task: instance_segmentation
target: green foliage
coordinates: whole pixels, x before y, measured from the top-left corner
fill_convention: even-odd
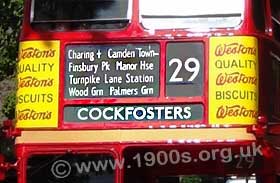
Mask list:
[[[0,58],[0,81],[14,74],[16,70],[17,57],[18,47],[18,42],[19,34],[21,23],[23,11],[23,0],[0,0]],[[11,94],[10,89],[4,86],[0,87],[1,97],[6,96],[6,93],[10,93],[6,98],[5,98],[2,109],[3,114],[10,119],[14,119],[15,107],[15,93],[13,90]],[[0,101],[1,106],[2,101]]]
[[[14,150],[14,140],[10,138],[8,139],[1,139],[0,144],[0,149],[1,155],[2,153],[5,157],[6,161],[13,161],[15,159]]]
[[[23,10],[23,0],[1,0],[0,3],[0,38],[0,80],[1,80],[6,77],[15,73],[16,64],[17,60],[18,40],[20,27],[22,18]]]
[[[16,94],[14,90],[13,92],[12,92],[4,99],[2,111],[5,116],[9,119],[13,119],[15,118],[15,114],[16,98]]]

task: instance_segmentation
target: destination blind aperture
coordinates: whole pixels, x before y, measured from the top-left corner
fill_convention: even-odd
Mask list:
[[[65,95],[66,98],[81,98],[104,97],[154,97],[159,95],[159,44],[123,44],[121,45],[70,45],[66,47],[66,67],[65,84],[66,82]]]

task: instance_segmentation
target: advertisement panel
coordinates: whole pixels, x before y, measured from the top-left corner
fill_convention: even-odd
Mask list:
[[[16,100],[17,104],[16,109],[16,119],[18,128],[54,127],[57,127],[58,123],[58,104],[59,82],[59,67],[60,45],[59,41],[28,41],[20,43],[19,52],[19,61],[17,70],[18,74],[17,83],[17,96]]]
[[[258,84],[259,80],[258,75],[258,43],[256,37],[237,36],[232,37],[211,37],[210,40],[209,75],[209,118],[210,124],[255,124],[258,116]]]

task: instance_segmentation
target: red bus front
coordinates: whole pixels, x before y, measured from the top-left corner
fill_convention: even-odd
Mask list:
[[[265,64],[267,52],[272,49],[271,32],[267,31],[272,21],[265,20],[264,7],[270,4],[262,1],[242,0],[227,1],[217,0],[206,2],[201,0],[191,1],[106,0],[62,1],[50,0],[26,0],[25,5],[25,15],[19,52],[17,104],[17,127],[22,133],[16,140],[16,150],[18,159],[19,183],[78,182],[82,183],[101,182],[184,182],[190,181],[203,182],[219,181],[224,182],[234,182],[240,180],[236,177],[254,177],[263,182],[276,181],[277,162],[270,145],[264,139],[264,128],[269,119],[277,122],[277,117],[271,118],[269,101],[275,100],[274,96],[269,97],[272,87],[266,82],[267,76],[278,71]],[[274,45],[274,55],[278,55],[278,47]],[[264,15],[262,19],[258,16],[261,12]],[[262,91],[265,86],[268,90]]]

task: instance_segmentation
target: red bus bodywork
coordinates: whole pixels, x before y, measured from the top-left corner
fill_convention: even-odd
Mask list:
[[[280,172],[279,161],[279,113],[279,101],[280,91],[279,86],[273,78],[272,63],[271,58],[280,60],[279,42],[273,39],[272,25],[269,1],[263,2],[265,15],[265,30],[260,30],[255,25],[253,11],[253,0],[245,0],[245,9],[242,24],[236,28],[224,28],[210,29],[206,31],[195,31],[188,29],[176,29],[148,30],[143,28],[139,15],[139,0],[133,0],[131,20],[127,27],[118,30],[58,31],[39,31],[31,26],[30,12],[32,11],[31,0],[26,0],[25,5],[23,25],[20,39],[21,43],[27,42],[32,46],[31,41],[39,41],[43,42],[58,41],[59,63],[59,72],[57,124],[49,126],[43,126],[33,123],[27,125],[23,122],[16,127],[19,133],[15,143],[17,159],[18,183],[28,183],[28,159],[37,155],[62,155],[66,153],[77,154],[109,154],[115,159],[126,160],[124,168],[116,168],[114,175],[115,182],[129,182],[137,180],[141,182],[158,182],[163,177],[170,177],[182,175],[207,175],[221,177],[234,175],[247,177],[254,175],[262,182],[276,182],[276,175]],[[65,63],[67,53],[65,48],[69,45],[126,45],[129,44],[141,45],[146,44],[156,44],[159,48],[159,89],[158,96],[148,97],[101,97],[72,99],[65,96],[66,85],[65,74],[68,67]],[[212,46],[212,39],[219,43],[220,38],[225,38],[228,44],[234,43],[239,44],[239,50],[244,42],[244,44],[257,39],[257,55],[247,50],[247,54],[255,55],[258,66],[256,70],[257,88],[256,96],[258,112],[255,122],[248,122],[233,121],[218,123],[211,121],[210,108],[214,102],[211,98],[211,78],[213,73],[210,61],[213,56],[211,50],[217,48]],[[175,120],[144,120],[134,121],[98,122],[94,123],[82,122],[77,123],[65,121],[64,107],[87,106],[129,106],[138,105],[145,106],[160,105],[171,106],[184,104],[202,106],[202,115],[200,119],[173,121]],[[203,47],[202,94],[198,96],[168,96],[166,87],[167,79],[166,71],[167,65],[167,46],[171,43],[200,43]],[[173,164],[169,162],[161,166],[161,161],[152,166],[139,166],[140,160],[143,164],[148,163],[146,154],[151,152],[163,161],[166,154],[158,152],[164,152],[173,157],[170,152],[179,153],[183,162]],[[221,46],[225,49],[223,54],[235,54],[233,46],[226,50],[226,43],[221,42]],[[247,149],[242,153],[248,152],[248,147],[251,151],[249,157],[241,157],[239,149]],[[27,57],[20,48],[20,62],[24,62],[24,58]],[[234,111],[228,110],[226,115],[234,117]],[[229,153],[231,152],[231,160],[224,158]],[[232,101],[228,100],[224,105],[230,106]],[[186,155],[192,156],[192,160],[187,161]],[[17,121],[25,119],[18,114]],[[236,57],[240,64],[241,57]],[[146,156],[146,159],[139,159]],[[261,146],[261,150],[257,147]]]

